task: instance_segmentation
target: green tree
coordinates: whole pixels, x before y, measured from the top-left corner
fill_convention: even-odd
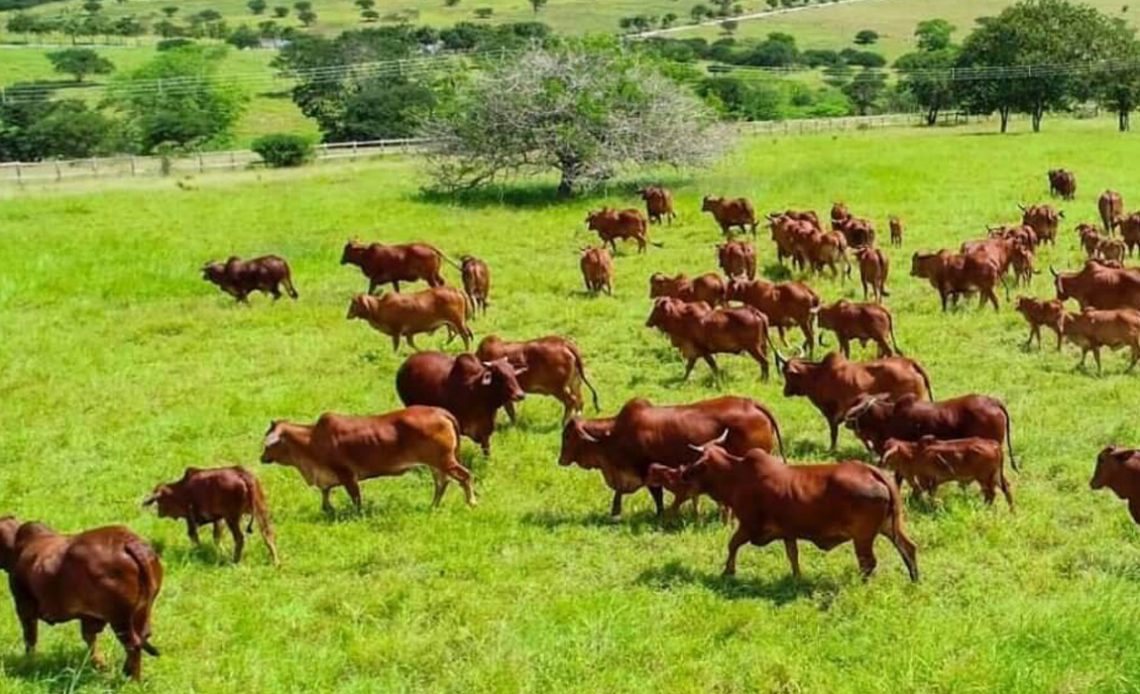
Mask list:
[[[246,25],[243,24],[232,31],[225,39],[227,43],[239,49],[257,48],[260,44],[261,40],[259,32]]]
[[[469,189],[516,172],[554,170],[559,173],[558,195],[567,196],[596,185],[627,167],[695,164],[708,161],[724,144],[712,114],[693,96],[625,51],[616,43],[568,41],[554,48],[532,48],[491,65],[480,76],[462,85],[438,107],[419,132],[436,143],[429,153],[428,168],[437,185],[448,190]]]
[[[171,19],[177,14],[180,8],[177,6],[169,5],[161,8],[161,11],[166,18]]]
[[[694,23],[699,23],[708,17],[712,16],[712,10],[705,4],[700,3],[693,6],[690,11],[690,16]]]
[[[96,74],[109,74],[115,69],[112,62],[91,49],[85,48],[73,48],[47,53],[47,57],[52,64],[55,72],[72,75],[77,83],[82,82],[87,75]]]
[[[1130,115],[1140,104],[1140,45],[1133,29],[1122,21],[1113,21],[1113,31],[1106,38],[1109,48],[1109,60],[1092,73],[1089,85],[1095,96],[1103,106],[1117,114],[1119,131],[1124,132],[1130,130]]]
[[[252,14],[257,15],[262,15],[268,6],[266,0],[247,0],[249,1],[245,4]]]
[[[21,12],[13,15],[7,20],[6,27],[9,32],[16,34],[22,34],[26,35],[34,32],[37,26],[38,20],[36,16]]]
[[[163,52],[111,86],[111,101],[122,113],[142,152],[149,153],[161,145],[186,148],[211,144],[222,144],[228,141],[232,127],[242,112],[246,99],[236,88],[219,80],[217,74],[219,65],[225,54],[224,48],[189,45]]]
[[[528,1],[532,8],[534,14],[536,14],[547,4],[548,0],[528,0]]]
[[[859,115],[868,115],[883,93],[886,87],[886,77],[880,70],[865,68],[857,73],[851,81],[842,87],[843,93],[851,100]]]
[[[98,0],[85,0],[82,6],[84,10],[90,14],[96,13],[102,10],[102,3]]]
[[[273,9],[273,13],[275,17],[280,19],[288,16],[290,9],[286,6],[275,6]]]
[[[372,9],[361,10],[361,17],[364,22],[368,23],[372,23],[377,22],[380,16],[378,12]]]
[[[879,35],[875,30],[865,29],[857,33],[854,39],[854,43],[858,45],[868,45],[876,43],[879,39]]]
[[[919,51],[903,55],[894,64],[900,75],[899,87],[910,94],[918,105],[925,111],[925,122],[931,126],[936,124],[940,112],[956,103],[957,94],[951,71],[958,59],[958,49],[952,45],[940,49],[928,51]]]
[[[316,12],[310,9],[297,11],[297,19],[306,27],[310,27],[315,24],[318,18]]]
[[[919,22],[914,33],[917,39],[917,44],[920,51],[935,51],[947,48],[951,45],[951,37],[957,28],[944,19],[937,18]]]

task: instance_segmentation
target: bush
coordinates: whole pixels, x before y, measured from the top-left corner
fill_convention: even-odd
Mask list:
[[[865,29],[858,32],[855,37],[854,42],[859,45],[867,45],[875,43],[879,39],[879,35],[875,30]]]
[[[163,52],[177,49],[196,44],[193,40],[185,38],[172,38],[159,41],[156,45],[156,51]]]
[[[312,158],[313,152],[312,144],[308,138],[299,135],[283,133],[279,133],[258,137],[251,145],[251,149],[261,157],[266,166],[273,168],[293,167],[299,166]]]

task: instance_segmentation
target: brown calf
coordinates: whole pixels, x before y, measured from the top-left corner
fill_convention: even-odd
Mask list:
[[[731,241],[717,246],[717,255],[719,265],[729,279],[739,278],[754,279],[756,274],[756,252],[751,243],[739,241]]]
[[[738,227],[742,234],[749,230],[754,237],[757,230],[757,221],[755,211],[751,202],[745,198],[728,199],[723,197],[717,197],[705,196],[702,201],[701,212],[710,212],[720,227],[723,234],[727,236],[734,227]]]
[[[1058,195],[1067,200],[1072,200],[1075,196],[1077,185],[1075,175],[1071,172],[1061,169],[1048,171],[1048,177],[1050,184],[1050,193],[1053,195]]]
[[[1089,351],[1093,353],[1097,366],[1097,373],[1101,373],[1100,351],[1103,346],[1113,349],[1128,347],[1131,353],[1131,361],[1125,373],[1133,371],[1140,358],[1140,311],[1132,309],[1108,310],[1098,310],[1087,308],[1079,313],[1066,313],[1062,327],[1064,337],[1082,349],[1082,356],[1078,367],[1083,368]]]
[[[487,310],[490,286],[490,270],[485,262],[471,255],[465,255],[460,258],[460,267],[464,289],[471,300],[473,309],[478,307],[485,314]]]
[[[360,294],[353,297],[346,318],[365,320],[376,330],[392,337],[394,352],[399,349],[400,338],[404,337],[409,347],[419,350],[414,341],[415,334],[431,333],[443,326],[449,327],[449,343],[457,333],[463,340],[465,348],[469,349],[473,334],[466,324],[468,313],[468,298],[465,293],[450,287],[437,287],[410,294],[387,293],[379,296]]]
[[[604,247],[588,247],[581,249],[580,266],[585,286],[588,293],[595,294],[602,292],[612,296],[612,286],[614,270],[612,256]]]
[[[729,300],[741,302],[758,310],[766,316],[771,326],[776,328],[782,343],[786,346],[785,332],[788,328],[797,327],[803,332],[805,340],[805,348],[810,352],[814,349],[815,337],[813,325],[814,321],[814,311],[820,304],[820,297],[807,285],[800,282],[773,283],[762,280],[747,281],[736,279],[729,282],[727,295]]]
[[[964,486],[976,481],[981,487],[986,504],[992,504],[996,496],[996,489],[1000,488],[1012,512],[1014,504],[1005,473],[1002,443],[990,439],[977,437],[948,440],[939,440],[932,436],[924,436],[917,441],[911,442],[891,438],[886,442],[881,461],[882,467],[896,472],[896,483],[905,479],[914,490],[916,497],[926,493],[933,497],[938,487],[945,482],[957,481]]]
[[[649,186],[637,192],[646,203],[648,218],[651,223],[661,224],[664,217],[668,218],[670,225],[677,215],[674,210],[673,195],[668,189],[658,186]]]
[[[884,296],[890,296],[885,284],[889,273],[889,258],[879,249],[871,247],[864,247],[855,252],[860,272],[860,277],[865,301],[868,297],[868,288],[869,286],[875,301],[881,303]]]
[[[1027,245],[1015,244],[1012,251],[1010,258],[1015,277],[1015,285],[1020,285],[1024,284],[1027,287],[1031,284],[1033,276],[1037,273],[1035,266],[1035,255],[1031,247]]]
[[[911,276],[927,279],[939,293],[943,311],[948,310],[948,303],[952,298],[956,303],[958,296],[974,291],[979,292],[979,309],[989,300],[998,311],[998,301],[995,289],[1001,280],[1001,274],[997,264],[986,255],[978,254],[953,254],[946,250],[942,250],[937,253],[920,254],[916,252],[912,257]]]
[[[399,282],[426,281],[430,287],[444,286],[444,280],[440,272],[443,253],[437,248],[429,244],[421,243],[386,245],[375,243],[366,245],[350,239],[343,248],[341,263],[356,265],[369,280],[368,294],[372,294],[381,285],[391,283],[395,292],[399,292]]]
[[[682,273],[669,278],[661,273],[656,273],[650,277],[650,298],[673,297],[689,303],[694,302],[704,302],[714,307],[725,303],[726,288],[724,282],[716,273],[708,273],[691,279]]]
[[[820,328],[835,332],[841,351],[845,357],[850,358],[850,342],[857,339],[864,347],[869,339],[877,345],[880,357],[889,357],[896,353],[902,354],[897,345],[893,330],[893,319],[889,310],[881,305],[852,303],[844,298],[832,304],[819,307],[816,312]]]
[[[902,222],[899,217],[894,216],[889,217],[890,237],[891,246],[901,247],[903,239],[904,229]]]
[[[586,376],[580,350],[571,340],[558,336],[548,336],[533,340],[513,342],[504,341],[494,334],[483,339],[477,348],[476,355],[479,359],[488,362],[506,358],[514,368],[519,385],[527,393],[549,395],[559,400],[564,406],[563,423],[583,410],[581,383],[585,384],[591,391],[595,410],[599,409],[597,392]],[[511,421],[515,421],[514,404],[509,402],[504,406]]]
[[[646,251],[648,221],[640,211],[635,209],[616,210],[605,206],[602,210],[589,212],[586,217],[587,228],[598,233],[603,245],[608,244],[616,254],[616,240],[633,239],[638,245],[638,252],[642,253]]]
[[[241,519],[248,514],[250,518],[245,532],[252,532],[254,520],[268,548],[274,565],[279,565],[274,532],[269,520],[264,493],[259,480],[243,467],[234,466],[214,469],[187,468],[181,480],[157,485],[142,506],[156,505],[159,518],[185,519],[189,538],[194,545],[199,545],[198,526],[204,524],[212,524],[215,544],[221,539],[221,523],[225,522],[234,541],[233,559],[235,563],[241,561],[244,545],[244,537],[241,527]]]
[[[268,255],[244,261],[232,255],[226,262],[211,262],[203,266],[202,270],[204,279],[217,286],[240,302],[247,302],[248,294],[257,291],[269,294],[276,300],[282,295],[279,287],[283,287],[291,298],[298,299],[298,294],[293,285],[289,265],[283,258],[275,255]]]
[[[1114,446],[1108,446],[1099,453],[1094,473],[1090,481],[1090,489],[1097,490],[1107,487],[1119,498],[1127,501],[1130,514],[1136,524],[1140,524],[1140,451]]]
[[[769,322],[765,315],[752,307],[724,309],[713,309],[703,302],[689,303],[669,297],[656,299],[646,327],[656,328],[668,336],[687,361],[684,379],[688,379],[697,360],[703,359],[717,377],[721,373],[713,355],[720,353],[735,354],[746,353],[760,365],[762,380],[768,380],[769,368],[767,355]]]
[[[1110,190],[1106,190],[1098,197],[1098,210],[1104,227],[1111,236],[1114,229],[1119,226],[1124,216],[1124,205],[1122,197],[1118,192]]]
[[[1061,350],[1062,342],[1062,326],[1065,312],[1063,303],[1057,299],[1045,301],[1019,295],[1017,300],[1016,309],[1025,319],[1029,323],[1030,331],[1025,347],[1029,349],[1035,337],[1039,348],[1041,347],[1041,339],[1040,328],[1044,326],[1050,328],[1057,336],[1057,350]]]

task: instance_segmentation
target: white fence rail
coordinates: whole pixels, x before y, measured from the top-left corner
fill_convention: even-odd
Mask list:
[[[174,176],[230,170],[234,171],[263,166],[259,156],[250,149],[202,153],[177,157],[145,156],[125,156],[68,160],[50,160],[38,162],[0,162],[0,184],[38,183],[86,178],[104,178]],[[837,131],[849,131],[876,128],[913,126],[920,122],[916,114],[889,114],[876,116],[746,122],[737,124],[742,134],[797,135]],[[421,138],[409,138],[325,144],[316,145],[315,161],[353,160],[385,155],[413,153],[429,141]]]

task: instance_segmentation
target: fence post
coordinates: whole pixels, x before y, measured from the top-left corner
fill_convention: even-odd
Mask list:
[[[92,156],[91,161],[91,168],[94,176],[97,177],[98,175],[98,167],[96,158]]]
[[[130,155],[130,163],[131,175],[133,178],[136,174],[136,163],[134,155]]]
[[[200,174],[204,172],[204,166],[203,157],[200,151],[198,154],[198,169]]]
[[[352,150],[351,161],[355,161],[357,153],[357,141],[354,140],[352,143]]]
[[[18,182],[22,182],[22,176],[21,165],[19,161],[15,162],[16,176]]]
[[[62,180],[62,173],[58,158],[54,162],[56,174],[56,178],[57,182]]]
[[[235,154],[231,149],[230,153],[230,157],[231,169],[236,170],[237,167],[236,162]]]

